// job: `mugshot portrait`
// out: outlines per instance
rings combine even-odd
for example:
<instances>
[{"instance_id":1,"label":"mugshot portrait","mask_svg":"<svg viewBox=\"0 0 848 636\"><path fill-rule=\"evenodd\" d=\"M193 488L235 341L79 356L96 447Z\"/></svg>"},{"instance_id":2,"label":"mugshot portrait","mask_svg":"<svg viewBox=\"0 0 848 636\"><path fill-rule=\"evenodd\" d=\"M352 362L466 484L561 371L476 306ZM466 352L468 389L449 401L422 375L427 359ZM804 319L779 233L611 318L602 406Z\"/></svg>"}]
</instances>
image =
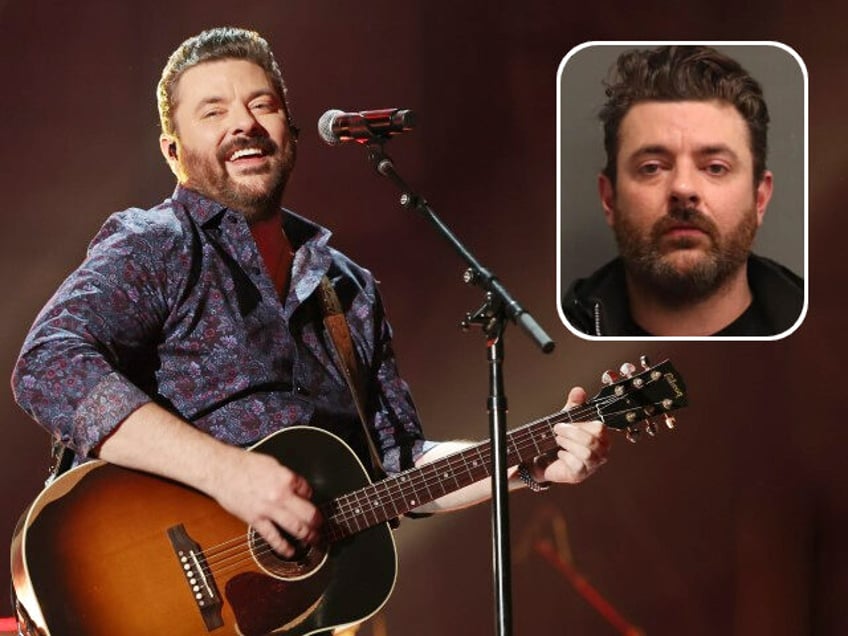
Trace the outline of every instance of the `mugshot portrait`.
<instances>
[{"instance_id":1,"label":"mugshot portrait","mask_svg":"<svg viewBox=\"0 0 848 636\"><path fill-rule=\"evenodd\" d=\"M558 301L561 320L575 335L590 338L774 339L787 336L802 323L807 308L807 77L803 62L790 47L773 42L741 43L593 42L574 47L561 61L558 78Z\"/></svg>"}]
</instances>

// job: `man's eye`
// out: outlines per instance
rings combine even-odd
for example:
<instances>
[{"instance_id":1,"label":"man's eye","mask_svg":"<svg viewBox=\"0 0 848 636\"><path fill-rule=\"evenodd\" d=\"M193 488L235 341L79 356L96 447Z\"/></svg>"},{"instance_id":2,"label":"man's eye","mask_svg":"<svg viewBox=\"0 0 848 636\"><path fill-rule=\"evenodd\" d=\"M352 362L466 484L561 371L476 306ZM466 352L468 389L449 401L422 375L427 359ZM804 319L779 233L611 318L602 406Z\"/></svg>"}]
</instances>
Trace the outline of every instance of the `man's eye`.
<instances>
[{"instance_id":1,"label":"man's eye","mask_svg":"<svg viewBox=\"0 0 848 636\"><path fill-rule=\"evenodd\" d=\"M251 106L252 110L263 112L270 112L274 110L274 105L270 102L258 102Z\"/></svg>"},{"instance_id":2,"label":"man's eye","mask_svg":"<svg viewBox=\"0 0 848 636\"><path fill-rule=\"evenodd\" d=\"M639 168L639 173L646 175L653 175L658 173L660 169L660 165L657 163L650 163L644 164Z\"/></svg>"},{"instance_id":3,"label":"man's eye","mask_svg":"<svg viewBox=\"0 0 848 636\"><path fill-rule=\"evenodd\" d=\"M726 174L729 170L728 167L722 164L718 164L714 163L707 166L706 170L709 174L718 176Z\"/></svg>"},{"instance_id":4,"label":"man's eye","mask_svg":"<svg viewBox=\"0 0 848 636\"><path fill-rule=\"evenodd\" d=\"M202 112L202 119L211 119L219 116L223 114L223 110L219 109L213 109Z\"/></svg>"}]
</instances>

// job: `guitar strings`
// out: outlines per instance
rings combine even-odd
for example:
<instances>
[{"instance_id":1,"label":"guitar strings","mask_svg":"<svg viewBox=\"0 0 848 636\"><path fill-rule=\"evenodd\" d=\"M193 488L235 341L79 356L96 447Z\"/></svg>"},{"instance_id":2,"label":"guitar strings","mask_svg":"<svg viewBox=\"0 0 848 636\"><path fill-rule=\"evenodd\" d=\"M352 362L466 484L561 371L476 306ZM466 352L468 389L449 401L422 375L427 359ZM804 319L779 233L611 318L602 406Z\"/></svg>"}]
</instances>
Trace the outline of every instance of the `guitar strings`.
<instances>
[{"instance_id":1,"label":"guitar strings","mask_svg":"<svg viewBox=\"0 0 848 636\"><path fill-rule=\"evenodd\" d=\"M328 532L329 543L359 531L378 524L400 514L394 498L388 497L395 510L395 515L387 515L382 499L376 491L382 486L384 496L392 489L407 501L410 494L417 499L423 485L431 501L441 495L434 496L431 487L444 483L444 469L449 468L454 480L458 483L457 469L465 471L469 477L474 477L474 470L468 466L467 455L470 450L476 451L480 459L484 477L489 476L488 469L492 450L490 441L445 457L432 464L411 470L420 472L421 478L403 481L404 472L386 480L369 485L336 499L337 507L330 519L339 525L328 528L332 530L355 520L365 518L365 527L347 528L348 532L339 536L332 536L339 533ZM247 536L235 537L204 550L205 563L202 569L206 574L221 573L253 561L255 557L276 554L267 542L253 531L249 531L254 537L255 545L259 548L251 550ZM598 400L588 405L581 405L539 419L524 425L510 433L507 445L508 454L521 458L522 454L534 447L538 450L538 443L531 430L543 423L551 425L565 421L582 421L591 414L598 414L598 406L620 400L624 396L611 396L603 400ZM373 490L383 510L381 515L371 508L364 509L362 502L371 498L365 494L360 502L360 492ZM620 415L632 409L625 409L614 413L608 413L606 417ZM373 524L367 521L368 512L376 520ZM442 494L453 491L442 488ZM473 483L476 477L464 485Z\"/></svg>"},{"instance_id":2,"label":"guitar strings","mask_svg":"<svg viewBox=\"0 0 848 636\"><path fill-rule=\"evenodd\" d=\"M246 536L240 536L204 550L207 566L203 569L209 573L214 569L219 573L252 561L254 555L260 557L273 552L269 545L259 535L254 535L259 549L251 551ZM379 523L384 520L369 507L363 512L358 493L350 493L336 500L339 504L335 515L330 516L343 525L370 513L374 520L374 524L365 519L365 528ZM416 496L422 487L426 488L430 497L434 498L431 487L440 480L433 480L432 470L428 471L425 465L421 478L405 483L398 476L390 480L396 482L398 486L395 490L406 500L410 494ZM466 470L470 472L464 459L457 457L449 457L453 473L465 463ZM393 488L384 482L378 482L365 487L364 490L376 490L382 485L383 496ZM560 413L550 419L561 419L566 413ZM361 523L356 523L356 531L364 529ZM330 531L328 538L330 542L340 537L333 537ZM486 459L484 451L480 456L481 462ZM394 499L389 496L389 501L394 503ZM395 504L395 515L399 512ZM543 417L538 423L545 421ZM526 426L534 426L535 422ZM574 415L571 411L567 415Z\"/></svg>"},{"instance_id":3,"label":"guitar strings","mask_svg":"<svg viewBox=\"0 0 848 636\"><path fill-rule=\"evenodd\" d=\"M392 517L379 515L368 507L364 513L359 493L364 490L373 490L381 502L380 493L376 492L381 485L385 494L392 489L390 484L385 482L397 482L395 490L406 499L409 494L416 495L422 486L427 490L430 500L435 499L431 486L444 482L443 478L435 473L442 473L445 467L450 468L455 482L460 483L456 473L458 467L473 476L473 470L468 467L465 456L449 456L430 466L424 466L419 469L423 478L405 482L400 478L402 474L391 479L373 484L337 499L338 504L336 514L331 516L337 521L344 523L365 516L366 528L371 526L366 517L369 511L377 524ZM537 442L531 430L543 422L550 425L567 420L573 421L581 419L596 411L601 400L589 405L579 405L567 411L562 411L522 426L513 432L510 441L514 449L509 453L521 457L522 453L530 448L528 441L537 447ZM247 541L241 536L208 549L209 559L217 564L229 558L240 557L241 553L227 555L234 550L241 550L247 547ZM476 450L481 461L490 459L492 444L485 442L478 447L461 451L456 455L461 455L469 450ZM389 500L395 509L395 517L400 511L391 496ZM612 396L605 401L613 402L621 398L617 396ZM358 522L356 531L363 529ZM362 499L371 499L369 494ZM442 494L446 494L446 490L442 488ZM257 535L257 541L262 540ZM483 476L487 476L487 469ZM469 483L477 480L473 478Z\"/></svg>"}]
</instances>

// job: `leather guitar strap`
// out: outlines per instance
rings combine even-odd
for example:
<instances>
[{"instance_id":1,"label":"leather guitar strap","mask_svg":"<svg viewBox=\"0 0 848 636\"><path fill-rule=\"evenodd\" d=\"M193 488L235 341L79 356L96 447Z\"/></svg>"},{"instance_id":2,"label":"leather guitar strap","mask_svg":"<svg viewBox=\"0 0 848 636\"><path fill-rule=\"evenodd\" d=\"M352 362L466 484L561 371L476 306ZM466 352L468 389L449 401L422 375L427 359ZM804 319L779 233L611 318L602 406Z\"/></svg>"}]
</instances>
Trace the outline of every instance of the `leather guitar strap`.
<instances>
[{"instance_id":1,"label":"leather guitar strap","mask_svg":"<svg viewBox=\"0 0 848 636\"><path fill-rule=\"evenodd\" d=\"M332 342L336 357L349 389L358 415L363 428L363 433L369 451L374 481L384 479L386 474L369 429L365 412L364 387L359 365L355 355L348 325L338 296L328 277L324 276L321 281L319 297L322 308L324 324Z\"/></svg>"}]
</instances>

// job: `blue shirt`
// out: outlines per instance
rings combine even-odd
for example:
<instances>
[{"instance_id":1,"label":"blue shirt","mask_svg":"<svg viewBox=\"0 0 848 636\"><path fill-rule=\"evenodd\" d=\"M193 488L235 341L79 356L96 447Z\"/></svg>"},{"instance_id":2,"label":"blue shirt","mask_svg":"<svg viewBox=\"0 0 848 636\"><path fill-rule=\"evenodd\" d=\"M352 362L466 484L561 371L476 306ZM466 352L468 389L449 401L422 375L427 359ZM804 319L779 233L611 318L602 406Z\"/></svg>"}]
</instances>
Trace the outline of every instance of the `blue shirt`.
<instances>
[{"instance_id":1,"label":"blue shirt","mask_svg":"<svg viewBox=\"0 0 848 636\"><path fill-rule=\"evenodd\" d=\"M38 316L25 342L13 374L13 388L19 405L81 458L86 457L135 409L153 400L220 440L245 447L284 427L308 423L332 430L362 455L361 428L348 388L332 354L316 295L322 276L328 275L342 303L366 386L368 421L388 472L405 469L427 448L407 385L399 376L391 343L391 332L373 276L327 244L331 232L283 209L281 224L295 252L287 297L280 300L243 215L187 189L178 186L173 196L151 210L131 209L111 215L93 240L83 264L69 276Z\"/></svg>"}]
</instances>

